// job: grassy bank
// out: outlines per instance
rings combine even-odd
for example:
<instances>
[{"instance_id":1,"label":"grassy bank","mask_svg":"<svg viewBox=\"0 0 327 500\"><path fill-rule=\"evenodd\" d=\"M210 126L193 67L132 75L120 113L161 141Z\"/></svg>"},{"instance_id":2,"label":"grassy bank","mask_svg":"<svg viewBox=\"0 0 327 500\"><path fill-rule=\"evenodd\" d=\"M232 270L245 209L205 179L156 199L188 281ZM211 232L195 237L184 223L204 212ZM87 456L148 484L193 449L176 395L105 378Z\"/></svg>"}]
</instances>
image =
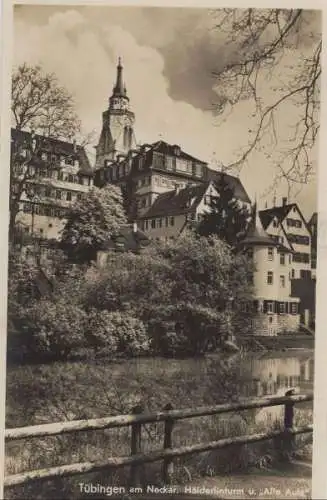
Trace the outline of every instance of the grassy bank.
<instances>
[{"instance_id":1,"label":"grassy bank","mask_svg":"<svg viewBox=\"0 0 327 500\"><path fill-rule=\"evenodd\" d=\"M99 417L129 413L135 405L141 402L150 411L158 411L170 402L176 409L237 400L241 391L240 362L238 356L227 360L219 359L177 360L154 359L133 360L110 364L104 361L89 363L56 363L48 365L9 367L7 381L7 427L14 427L59 421ZM6 449L6 475L34 469L85 461L97 461L109 457L130 454L130 430L126 428L103 431L91 431L69 436L38 439L9 443ZM179 446L249 433L260 432L279 425L275 420L276 414L268 414L256 422L257 413L251 410L240 414L232 414L225 417L203 417L182 421L176 424L173 435L173 446ZM276 450L271 442L201 454L176 461L174 482L184 482L199 475L242 470L251 465L258 465L274 459ZM6 498L55 498L62 497L75 499L80 497L78 485L82 478L77 478L50 482L31 488L8 490ZM163 448L163 424L152 424L146 426L143 432L144 451ZM124 484L128 476L126 469L118 472L92 475L82 479L102 484ZM146 482L153 484L160 484L161 463L146 467ZM295 417L298 422L309 421L312 417L311 409L297 409ZM242 382L246 381L247 375L242 372Z\"/></svg>"}]
</instances>

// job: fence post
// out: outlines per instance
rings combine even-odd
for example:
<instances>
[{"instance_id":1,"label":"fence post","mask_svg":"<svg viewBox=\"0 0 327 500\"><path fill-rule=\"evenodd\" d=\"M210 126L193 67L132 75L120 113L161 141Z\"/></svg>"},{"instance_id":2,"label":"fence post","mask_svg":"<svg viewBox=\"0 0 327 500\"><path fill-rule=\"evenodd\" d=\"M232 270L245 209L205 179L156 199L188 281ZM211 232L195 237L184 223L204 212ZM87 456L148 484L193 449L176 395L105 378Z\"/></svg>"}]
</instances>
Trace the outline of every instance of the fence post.
<instances>
[{"instance_id":1,"label":"fence post","mask_svg":"<svg viewBox=\"0 0 327 500\"><path fill-rule=\"evenodd\" d=\"M164 450L172 448L172 434L174 423L172 418L168 417L165 421L164 434ZM163 480L165 484L171 484L173 472L174 472L173 460L170 458L165 458L163 462ZM173 409L173 406L169 403L164 407L164 411L169 411Z\"/></svg>"},{"instance_id":2,"label":"fence post","mask_svg":"<svg viewBox=\"0 0 327 500\"><path fill-rule=\"evenodd\" d=\"M141 453L142 449L141 435L142 433L142 423L133 423L131 427L131 456ZM131 465L130 474L130 482L133 486L139 484L139 473L138 475L139 470L138 466ZM143 413L144 409L144 405L140 404L132 408L132 413L136 415Z\"/></svg>"},{"instance_id":3,"label":"fence post","mask_svg":"<svg viewBox=\"0 0 327 500\"><path fill-rule=\"evenodd\" d=\"M285 445L284 451L288 459L290 458L292 453L294 450L294 444L295 438L292 433L294 417L294 402L290 401L285 404L284 411L284 447ZM285 393L285 396L289 396L293 395L293 390L290 390Z\"/></svg>"}]
</instances>

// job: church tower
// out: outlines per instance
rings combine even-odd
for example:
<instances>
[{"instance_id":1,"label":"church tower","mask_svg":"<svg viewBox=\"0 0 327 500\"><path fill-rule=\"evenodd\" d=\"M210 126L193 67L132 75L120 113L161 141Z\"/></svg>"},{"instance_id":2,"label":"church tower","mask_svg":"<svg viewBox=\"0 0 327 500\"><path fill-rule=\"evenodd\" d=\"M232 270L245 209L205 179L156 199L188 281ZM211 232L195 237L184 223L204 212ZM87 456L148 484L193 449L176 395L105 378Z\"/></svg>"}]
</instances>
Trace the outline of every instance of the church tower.
<instances>
[{"instance_id":1,"label":"church tower","mask_svg":"<svg viewBox=\"0 0 327 500\"><path fill-rule=\"evenodd\" d=\"M135 117L134 113L130 111L129 100L123 78L123 67L121 63L121 57L118 61L116 82L113 88L113 92L109 100L109 105L107 110L102 113L102 129L98 145L96 147L96 168L100 168L104 166L105 160L114 161L118 155L126 155L129 151L135 147L134 128Z\"/></svg>"}]
</instances>

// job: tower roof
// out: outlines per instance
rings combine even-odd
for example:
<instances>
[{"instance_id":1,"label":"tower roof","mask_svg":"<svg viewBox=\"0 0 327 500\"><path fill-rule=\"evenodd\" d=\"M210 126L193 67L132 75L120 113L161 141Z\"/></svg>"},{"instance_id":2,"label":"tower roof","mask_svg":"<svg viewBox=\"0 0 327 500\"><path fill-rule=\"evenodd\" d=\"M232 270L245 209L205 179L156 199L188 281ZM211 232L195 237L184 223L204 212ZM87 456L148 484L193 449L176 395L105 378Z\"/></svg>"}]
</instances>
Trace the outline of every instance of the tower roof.
<instances>
[{"instance_id":1,"label":"tower roof","mask_svg":"<svg viewBox=\"0 0 327 500\"><path fill-rule=\"evenodd\" d=\"M261 245L266 246L264 245L271 246L279 246L278 242L277 242L267 234L262 225L260 217L258 212L256 202L253 209L253 215L252 219L245 237L241 242L241 246Z\"/></svg>"},{"instance_id":2,"label":"tower roof","mask_svg":"<svg viewBox=\"0 0 327 500\"><path fill-rule=\"evenodd\" d=\"M119 56L118 60L117 71L116 83L113 89L113 96L118 97L127 97L127 94L126 87L123 80L123 67L121 62L121 58Z\"/></svg>"}]
</instances>

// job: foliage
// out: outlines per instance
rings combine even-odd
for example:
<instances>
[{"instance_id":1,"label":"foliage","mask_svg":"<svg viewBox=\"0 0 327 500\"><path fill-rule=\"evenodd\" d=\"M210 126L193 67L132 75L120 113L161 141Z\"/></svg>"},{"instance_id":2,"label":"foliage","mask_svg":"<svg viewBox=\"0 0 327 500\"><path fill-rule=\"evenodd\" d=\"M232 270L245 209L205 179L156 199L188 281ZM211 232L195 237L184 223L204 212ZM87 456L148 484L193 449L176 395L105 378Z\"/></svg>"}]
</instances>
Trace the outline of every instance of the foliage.
<instances>
[{"instance_id":1,"label":"foliage","mask_svg":"<svg viewBox=\"0 0 327 500\"><path fill-rule=\"evenodd\" d=\"M32 302L24 311L24 313L20 319L21 323L22 336L28 337L31 343L30 349L42 357L52 357L60 359L65 358L72 353L74 349L86 346L85 333L86 320L87 318L86 313L80 308L72 304L67 304L65 300L51 301L47 299L40 299L42 300Z\"/></svg>"},{"instance_id":2,"label":"foliage","mask_svg":"<svg viewBox=\"0 0 327 500\"><path fill-rule=\"evenodd\" d=\"M45 73L40 66L30 66L24 64L17 67L14 72L12 78L12 85L11 108L16 128L19 129L29 128L35 130L42 135L50 137L70 139L80 131L80 123L75 112L75 107L72 95L63 87L60 84L54 74L49 74Z\"/></svg>"},{"instance_id":3,"label":"foliage","mask_svg":"<svg viewBox=\"0 0 327 500\"><path fill-rule=\"evenodd\" d=\"M276 159L276 181L283 179L289 183L289 187L295 183L306 183L313 170L311 151L316 142L319 129L321 62L322 41L321 36L321 12L299 9L238 9L230 8L212 11L217 31L225 34L225 44L221 49L223 54L227 49L229 57L218 57L219 65L212 69L220 95L219 111L221 112L245 99L253 101L254 130L249 130L249 143L230 166L241 167L253 151L261 147L265 137L269 136L271 147L267 153L270 160L273 154ZM279 127L285 120L285 106L296 109L286 118L291 130L289 140L279 136ZM262 83L265 79L272 82L272 92L266 95L262 94Z\"/></svg>"},{"instance_id":4,"label":"foliage","mask_svg":"<svg viewBox=\"0 0 327 500\"><path fill-rule=\"evenodd\" d=\"M241 315L240 304L252 299L252 286L249 279L252 268L245 256L234 256L226 244L215 237L205 239L196 237L192 234L188 234L175 241L154 244L146 249L141 255L113 255L106 268L101 271L101 275L89 292L87 303L91 306L101 310L122 311L132 311L147 325L153 341L153 347L165 351L182 350L186 353L199 353L215 346L223 334L226 314L226 307L230 297L234 297L235 305L233 313L236 319ZM168 322L180 324L178 340L173 336L174 328L166 328Z\"/></svg>"},{"instance_id":5,"label":"foliage","mask_svg":"<svg viewBox=\"0 0 327 500\"><path fill-rule=\"evenodd\" d=\"M117 231L121 225L126 223L126 218L123 207L123 203L120 188L112 185L108 185L100 189L95 187L82 196L80 200L76 201L69 209L67 217L67 221L62 234L62 242L63 246L72 259L79 261L90 261L94 259L96 251L107 241L109 237Z\"/></svg>"},{"instance_id":6,"label":"foliage","mask_svg":"<svg viewBox=\"0 0 327 500\"><path fill-rule=\"evenodd\" d=\"M216 184L216 188L219 194L219 197L211 197L210 206L210 211L204 215L197 229L199 235L204 236L216 235L217 236L231 246L234 246L245 233L250 215L248 210L242 206L235 198L233 189L228 184L224 175L222 174L220 179Z\"/></svg>"},{"instance_id":7,"label":"foliage","mask_svg":"<svg viewBox=\"0 0 327 500\"><path fill-rule=\"evenodd\" d=\"M92 308L88 314L87 336L89 344L94 347L99 352L111 355L116 352L121 354L132 355L136 355L144 353L149 350L149 342L146 330L144 325L139 319L127 314L122 314L119 312L111 312L104 310L99 311Z\"/></svg>"}]
</instances>

